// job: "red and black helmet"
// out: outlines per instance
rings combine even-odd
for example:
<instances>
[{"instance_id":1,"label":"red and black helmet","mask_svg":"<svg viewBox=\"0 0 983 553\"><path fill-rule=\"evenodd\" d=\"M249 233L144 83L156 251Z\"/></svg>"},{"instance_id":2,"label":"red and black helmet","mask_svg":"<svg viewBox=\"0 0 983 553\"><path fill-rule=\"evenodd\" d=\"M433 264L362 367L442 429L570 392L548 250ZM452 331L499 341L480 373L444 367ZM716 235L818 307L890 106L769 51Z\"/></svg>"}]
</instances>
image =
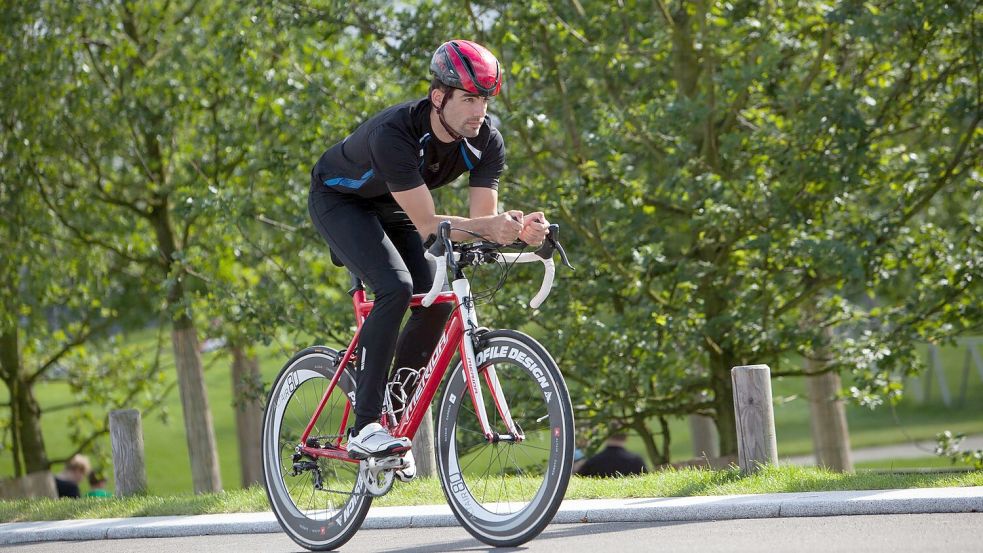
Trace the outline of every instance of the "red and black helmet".
<instances>
[{"instance_id":1,"label":"red and black helmet","mask_svg":"<svg viewBox=\"0 0 983 553\"><path fill-rule=\"evenodd\" d=\"M499 62L491 52L477 43L465 40L452 40L442 44L433 54L430 69L437 80L446 85L486 97L497 95L501 89L502 77Z\"/></svg>"}]
</instances>

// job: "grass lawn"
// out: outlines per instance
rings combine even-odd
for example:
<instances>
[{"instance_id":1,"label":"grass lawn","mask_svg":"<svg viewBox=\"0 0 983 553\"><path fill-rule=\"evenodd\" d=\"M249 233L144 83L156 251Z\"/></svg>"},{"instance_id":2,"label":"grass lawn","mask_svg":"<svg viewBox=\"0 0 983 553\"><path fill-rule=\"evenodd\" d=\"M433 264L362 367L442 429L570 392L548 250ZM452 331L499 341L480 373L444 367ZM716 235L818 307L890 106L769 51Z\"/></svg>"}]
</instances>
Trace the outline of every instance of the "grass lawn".
<instances>
[{"instance_id":1,"label":"grass lawn","mask_svg":"<svg viewBox=\"0 0 983 553\"><path fill-rule=\"evenodd\" d=\"M149 493L155 495L193 494L191 474L180 397L176 386L160 407L153 412L144 415L142 420ZM205 378L218 448L223 487L228 490L241 488L238 452L236 440L234 411L232 406L231 355L222 349L203 354ZM64 430L70 418L78 415L74 409L52 411L43 417L42 426L49 459L64 459L73 449ZM34 390L43 408L70 403L73 397L66 382L56 380L41 382ZM264 381L270 383L290 356L286 349L275 345L259 349L259 362ZM164 335L166 346L162 353L162 363L169 382L177 379L169 333ZM0 452L0 478L13 474L12 462L9 453ZM152 351L156 338L156 330L144 330L136 334L136 339L148 343L148 351ZM113 490L112 466L101 467L109 479L108 489ZM0 402L7 400L7 390L0 386ZM105 439L105 450L109 451L108 435ZM83 493L87 490L87 483L82 483ZM54 466L56 473L62 467Z\"/></svg>"},{"instance_id":2,"label":"grass lawn","mask_svg":"<svg viewBox=\"0 0 983 553\"><path fill-rule=\"evenodd\" d=\"M936 433L946 429L969 434L983 433L983 384L975 370L970 377L966 404L957 408L947 408L941 405L937 390L927 403L919 404L909 397L896 408L900 427L887 407L874 411L850 407L848 413L852 444L856 447L904 442L908 436L914 439L933 439ZM192 484L179 395L175 388L159 410L144 416L143 423L149 492L153 496L192 495ZM203 355L206 382L218 445L222 483L226 490L241 489L232 403L231 356L220 350ZM803 379L783 378L774 381L775 409L779 456L807 454L811 451L808 407ZM70 417L78 416L72 408L47 413L41 422L50 459L65 458L73 450L64 432ZM294 344L274 344L259 350L260 365L264 380L269 384L294 351ZM73 399L65 382L49 381L36 386L38 400L44 408L70 403ZM966 348L947 348L942 350L943 361L953 393L957 398ZM676 419L671 422L673 460L683 460L693 456L686 419ZM169 380L176 379L168 334L163 359ZM13 474L11 456L0 451L0 477ZM144 330L134 334L133 338L152 345L156 338L156 330ZM628 447L639 452L645 451L638 438L633 438ZM932 466L937 461L929 457L914 466ZM102 467L110 478L109 489L113 488L111 467ZM6 389L0 389L0 403L6 400ZM108 452L108 436L104 446Z\"/></svg>"},{"instance_id":3,"label":"grass lawn","mask_svg":"<svg viewBox=\"0 0 983 553\"><path fill-rule=\"evenodd\" d=\"M934 469L939 470L944 470L949 469L958 470L969 468L969 465L958 464L954 464L951 459L937 456L931 456L927 457L907 458L892 458L873 461L855 462L855 469L860 470L899 471L903 471L907 469L930 470Z\"/></svg>"},{"instance_id":4,"label":"grass lawn","mask_svg":"<svg viewBox=\"0 0 983 553\"><path fill-rule=\"evenodd\" d=\"M934 439L936 434L944 430L967 434L983 434L983 381L975 368L971 365L963 404L959 405L966 351L966 346L941 348L941 358L954 404L950 407L943 405L937 383L933 379L930 396L926 402L919 401L911 392L893 409L886 405L874 410L848 405L847 416L852 448L858 448ZM812 450L809 407L805 381L801 378L784 377L773 379L774 410L779 457L811 454ZM674 461L684 460L694 456L687 418L671 419L672 455ZM911 466L936 467L936 458L928 456L922 459L910 459ZM639 452L645 451L641 441L636 439L629 440L629 448ZM922 347L922 354L924 359L928 348ZM983 342L975 346L983 352ZM942 459L943 465L949 461Z\"/></svg>"},{"instance_id":5,"label":"grass lawn","mask_svg":"<svg viewBox=\"0 0 983 553\"><path fill-rule=\"evenodd\" d=\"M565 499L577 499L669 497L849 490L869 490L929 487L983 486L983 471L941 474L884 474L872 473L840 474L818 469L784 465L765 469L754 475L743 477L737 469L715 471L695 469L672 470L624 478L572 478ZM202 496L134 497L124 499L36 500L0 501L0 522L197 514L269 511L267 499L263 489L255 487ZM444 504L444 495L437 480L422 478L408 484L397 483L389 494L374 501L375 506L427 505Z\"/></svg>"}]
</instances>

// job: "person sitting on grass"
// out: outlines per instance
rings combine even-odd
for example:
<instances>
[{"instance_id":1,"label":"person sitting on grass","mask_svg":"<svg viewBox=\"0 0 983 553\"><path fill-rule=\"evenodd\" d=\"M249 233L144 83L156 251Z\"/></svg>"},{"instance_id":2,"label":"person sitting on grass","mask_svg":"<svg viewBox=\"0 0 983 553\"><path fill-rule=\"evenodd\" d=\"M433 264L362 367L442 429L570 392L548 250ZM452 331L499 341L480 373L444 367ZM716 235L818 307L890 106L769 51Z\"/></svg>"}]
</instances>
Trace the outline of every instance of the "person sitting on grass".
<instances>
[{"instance_id":1,"label":"person sitting on grass","mask_svg":"<svg viewBox=\"0 0 983 553\"><path fill-rule=\"evenodd\" d=\"M575 473L582 476L612 477L646 473L646 466L642 457L624 448L628 436L622 433L616 433L609 437L606 443L606 447L603 451L588 459L577 469Z\"/></svg>"},{"instance_id":2,"label":"person sitting on grass","mask_svg":"<svg viewBox=\"0 0 983 553\"><path fill-rule=\"evenodd\" d=\"M77 498L81 497L79 485L86 477L89 473L91 468L90 462L86 456L79 454L74 454L66 463L62 472L55 476L56 487L59 498Z\"/></svg>"},{"instance_id":3,"label":"person sitting on grass","mask_svg":"<svg viewBox=\"0 0 983 553\"><path fill-rule=\"evenodd\" d=\"M111 494L106 490L107 480L100 472L94 471L89 475L90 492L89 490L86 495L87 497L102 498L106 498L111 497Z\"/></svg>"}]
</instances>

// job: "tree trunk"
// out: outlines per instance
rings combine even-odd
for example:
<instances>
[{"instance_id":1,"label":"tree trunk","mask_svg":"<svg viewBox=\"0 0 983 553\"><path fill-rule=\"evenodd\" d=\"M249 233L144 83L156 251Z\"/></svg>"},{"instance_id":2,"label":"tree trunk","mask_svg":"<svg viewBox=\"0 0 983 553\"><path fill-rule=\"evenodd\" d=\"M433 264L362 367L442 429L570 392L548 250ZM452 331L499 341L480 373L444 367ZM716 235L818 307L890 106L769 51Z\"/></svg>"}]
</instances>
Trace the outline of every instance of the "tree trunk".
<instances>
[{"instance_id":1,"label":"tree trunk","mask_svg":"<svg viewBox=\"0 0 983 553\"><path fill-rule=\"evenodd\" d=\"M9 407L11 420L10 424L12 436L13 477L17 478L25 475L21 453L19 429L19 419L17 405L19 394L17 383L17 377L20 372L20 362L16 327L12 327L9 331L0 332L0 372L7 387L10 400Z\"/></svg>"},{"instance_id":2,"label":"tree trunk","mask_svg":"<svg viewBox=\"0 0 983 553\"><path fill-rule=\"evenodd\" d=\"M645 446L647 454L651 462L651 467L656 468L668 463L668 451L660 452L654 436L644 421L636 418L633 422L632 427L638 434Z\"/></svg>"},{"instance_id":3,"label":"tree trunk","mask_svg":"<svg viewBox=\"0 0 983 553\"><path fill-rule=\"evenodd\" d=\"M40 471L9 479L0 480L0 500L12 500L30 498L47 498L54 499L58 498L54 477L49 471Z\"/></svg>"},{"instance_id":4,"label":"tree trunk","mask_svg":"<svg viewBox=\"0 0 983 553\"><path fill-rule=\"evenodd\" d=\"M161 267L168 278L173 279L167 290L167 307L175 312L173 323L172 338L188 448L195 494L221 491L221 480L212 418L207 397L196 329L187 307L181 272L174 271L177 246L170 222L167 195L159 195L149 217L154 229L162 259ZM158 174L161 182L167 180L163 177L159 145L154 137L148 136L148 144L152 149L150 159L153 170Z\"/></svg>"},{"instance_id":5,"label":"tree trunk","mask_svg":"<svg viewBox=\"0 0 983 553\"><path fill-rule=\"evenodd\" d=\"M437 467L434 442L434 427L432 413L432 407L428 407L413 442L414 459L417 467L417 472L418 476L423 477L433 478L437 476Z\"/></svg>"},{"instance_id":6,"label":"tree trunk","mask_svg":"<svg viewBox=\"0 0 983 553\"><path fill-rule=\"evenodd\" d=\"M195 493L217 492L222 490L216 442L198 346L197 334L192 319L182 314L174 324L172 338L178 375L178 380L184 418L188 449L192 471L193 485Z\"/></svg>"},{"instance_id":7,"label":"tree trunk","mask_svg":"<svg viewBox=\"0 0 983 553\"><path fill-rule=\"evenodd\" d=\"M40 418L41 414L41 409L29 384L20 378L13 387L17 390L17 397L12 404L12 408L17 411L17 434L19 438L19 448L24 464L24 473L27 474L50 469L50 463L46 454Z\"/></svg>"},{"instance_id":8,"label":"tree trunk","mask_svg":"<svg viewBox=\"0 0 983 553\"><path fill-rule=\"evenodd\" d=\"M673 29L672 38L673 45L672 54L673 75L675 79L677 92L686 97L693 97L697 90L700 73L702 67L694 43L692 24L685 6L681 6L677 11L672 14L675 25Z\"/></svg>"},{"instance_id":9,"label":"tree trunk","mask_svg":"<svg viewBox=\"0 0 983 553\"><path fill-rule=\"evenodd\" d=\"M13 327L0 335L0 373L8 389L10 400L12 439L12 450L14 465L14 476L18 477L35 472L46 471L51 467L47 456L40 422L41 410L34 395L32 388L24 373L19 351L17 327Z\"/></svg>"},{"instance_id":10,"label":"tree trunk","mask_svg":"<svg viewBox=\"0 0 983 553\"><path fill-rule=\"evenodd\" d=\"M233 404L235 413L242 486L246 488L262 482L261 451L261 441L263 409L261 392L262 384L258 360L255 354L248 355L241 346L236 345L231 348L233 356L232 372L233 386Z\"/></svg>"},{"instance_id":11,"label":"tree trunk","mask_svg":"<svg viewBox=\"0 0 983 553\"><path fill-rule=\"evenodd\" d=\"M814 452L817 464L839 472L853 472L853 468L844 403L837 395L841 387L841 379L837 372L828 372L817 376L807 377L807 382L811 415L810 424L813 438ZM823 369L825 362L806 359L805 370L812 373ZM815 354L818 359L824 359L827 355L825 348L819 348Z\"/></svg>"},{"instance_id":12,"label":"tree trunk","mask_svg":"<svg viewBox=\"0 0 983 553\"><path fill-rule=\"evenodd\" d=\"M729 362L732 357L725 352L718 353L712 350L710 353L711 387L714 393L715 420L717 425L719 440L719 453L724 456L738 454L737 439L737 429L735 419L734 401Z\"/></svg>"},{"instance_id":13,"label":"tree trunk","mask_svg":"<svg viewBox=\"0 0 983 553\"><path fill-rule=\"evenodd\" d=\"M694 457L698 459L710 459L719 457L719 440L713 418L696 414L692 414L688 417L691 434Z\"/></svg>"}]
</instances>

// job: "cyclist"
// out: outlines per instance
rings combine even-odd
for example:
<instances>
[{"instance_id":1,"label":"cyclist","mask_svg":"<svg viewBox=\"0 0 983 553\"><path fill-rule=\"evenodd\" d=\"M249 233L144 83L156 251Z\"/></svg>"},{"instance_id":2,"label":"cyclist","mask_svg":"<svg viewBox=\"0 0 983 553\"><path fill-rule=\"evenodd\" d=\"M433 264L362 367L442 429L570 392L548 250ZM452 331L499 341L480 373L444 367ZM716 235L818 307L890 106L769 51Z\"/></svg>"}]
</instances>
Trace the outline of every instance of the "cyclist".
<instances>
[{"instance_id":1,"label":"cyclist","mask_svg":"<svg viewBox=\"0 0 983 553\"><path fill-rule=\"evenodd\" d=\"M347 447L350 457L361 458L405 452L410 466L395 474L404 481L415 476L409 438L391 436L379 423L390 366L420 368L428 361L452 308L447 304L436 304L428 308L414 307L402 332L397 332L413 293L425 293L433 283L434 267L424 258L424 237L432 238L440 221L450 220L455 228L469 231L504 245L518 238L531 245L542 244L549 225L542 211L525 215L517 209L498 214L498 183L506 162L503 139L486 115L489 99L499 93L503 79L497 58L483 46L467 40L451 40L441 45L431 57L431 87L427 98L391 106L367 120L347 137L327 150L314 166L308 207L314 224L336 258L371 288L376 304L363 324L359 340L356 373L355 421L349 432ZM431 190L449 183L465 172L469 172L469 218L437 214ZM456 240L473 238L466 233L456 232L451 237Z\"/></svg>"}]
</instances>

